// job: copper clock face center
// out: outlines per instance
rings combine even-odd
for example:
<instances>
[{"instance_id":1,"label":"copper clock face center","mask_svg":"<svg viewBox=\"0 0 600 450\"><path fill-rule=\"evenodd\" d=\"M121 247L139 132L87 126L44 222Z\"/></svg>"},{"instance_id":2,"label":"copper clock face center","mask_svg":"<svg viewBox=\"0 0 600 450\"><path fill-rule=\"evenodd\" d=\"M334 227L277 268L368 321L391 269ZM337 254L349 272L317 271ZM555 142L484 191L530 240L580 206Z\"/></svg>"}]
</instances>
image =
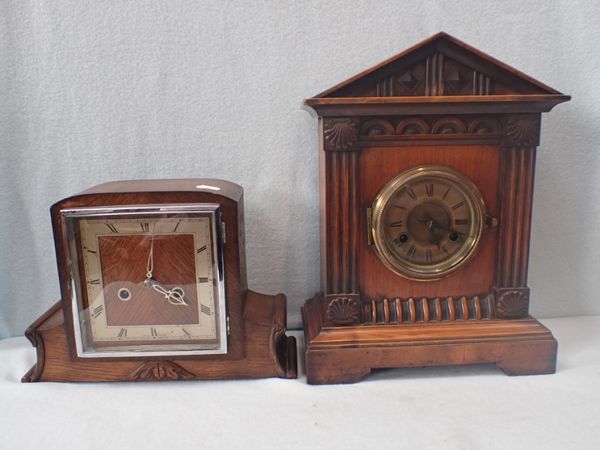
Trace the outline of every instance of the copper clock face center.
<instances>
[{"instance_id":1,"label":"copper clock face center","mask_svg":"<svg viewBox=\"0 0 600 450\"><path fill-rule=\"evenodd\" d=\"M477 189L468 178L449 168L442 166L421 166L402 173L394 178L381 190L374 203L372 231L377 255L388 268L402 276L414 279L436 279L447 275L465 264L473 255L478 245L483 228L485 209L481 195Z\"/></svg>"}]
</instances>

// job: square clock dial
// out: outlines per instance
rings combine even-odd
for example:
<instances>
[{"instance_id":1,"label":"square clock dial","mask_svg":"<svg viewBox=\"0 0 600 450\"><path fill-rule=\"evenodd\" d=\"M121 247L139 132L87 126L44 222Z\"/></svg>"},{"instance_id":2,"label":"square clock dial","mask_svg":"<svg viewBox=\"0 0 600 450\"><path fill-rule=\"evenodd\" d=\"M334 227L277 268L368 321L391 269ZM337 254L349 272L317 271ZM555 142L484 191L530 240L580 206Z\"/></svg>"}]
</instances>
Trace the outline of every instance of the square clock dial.
<instances>
[{"instance_id":1,"label":"square clock dial","mask_svg":"<svg viewBox=\"0 0 600 450\"><path fill-rule=\"evenodd\" d=\"M221 267L219 205L166 206L74 208L62 211L73 269L74 296L72 308L77 354L81 357L124 356L174 354L227 354L225 299Z\"/></svg>"}]
</instances>

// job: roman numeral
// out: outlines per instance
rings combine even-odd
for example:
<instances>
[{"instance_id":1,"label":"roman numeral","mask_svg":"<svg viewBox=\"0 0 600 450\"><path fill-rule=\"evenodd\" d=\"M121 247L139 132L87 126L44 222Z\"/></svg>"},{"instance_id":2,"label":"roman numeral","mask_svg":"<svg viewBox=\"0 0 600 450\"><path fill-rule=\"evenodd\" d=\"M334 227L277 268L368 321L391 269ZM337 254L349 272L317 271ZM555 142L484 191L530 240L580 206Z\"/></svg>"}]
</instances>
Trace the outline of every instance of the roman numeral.
<instances>
[{"instance_id":1,"label":"roman numeral","mask_svg":"<svg viewBox=\"0 0 600 450\"><path fill-rule=\"evenodd\" d=\"M109 229L112 233L118 233L118 231L114 224L107 224L109 223L105 224Z\"/></svg>"},{"instance_id":2,"label":"roman numeral","mask_svg":"<svg viewBox=\"0 0 600 450\"><path fill-rule=\"evenodd\" d=\"M396 221L398 222L393 222L388 226L393 227L402 227L403 225L403 221Z\"/></svg>"},{"instance_id":3,"label":"roman numeral","mask_svg":"<svg viewBox=\"0 0 600 450\"><path fill-rule=\"evenodd\" d=\"M97 252L89 249L86 247L84 247L86 251L86 252L94 254L98 253Z\"/></svg>"},{"instance_id":4,"label":"roman numeral","mask_svg":"<svg viewBox=\"0 0 600 450\"><path fill-rule=\"evenodd\" d=\"M182 328L183 333L187 336L191 336L191 334L184 328Z\"/></svg>"},{"instance_id":5,"label":"roman numeral","mask_svg":"<svg viewBox=\"0 0 600 450\"><path fill-rule=\"evenodd\" d=\"M156 337L158 336L157 331L155 328L151 328L151 335L152 337Z\"/></svg>"},{"instance_id":6,"label":"roman numeral","mask_svg":"<svg viewBox=\"0 0 600 450\"><path fill-rule=\"evenodd\" d=\"M455 222L456 225L465 225L469 224L469 220L467 219L456 219Z\"/></svg>"},{"instance_id":7,"label":"roman numeral","mask_svg":"<svg viewBox=\"0 0 600 450\"><path fill-rule=\"evenodd\" d=\"M178 221L175 226L173 230L173 232L176 232L181 222L182 221Z\"/></svg>"},{"instance_id":8,"label":"roman numeral","mask_svg":"<svg viewBox=\"0 0 600 450\"><path fill-rule=\"evenodd\" d=\"M206 306L203 304L201 304L200 308L201 312L205 314L210 316L211 312L210 308Z\"/></svg>"},{"instance_id":9,"label":"roman numeral","mask_svg":"<svg viewBox=\"0 0 600 450\"><path fill-rule=\"evenodd\" d=\"M456 210L464 206L464 201L463 203L462 201L452 206L452 209L455 210Z\"/></svg>"},{"instance_id":10,"label":"roman numeral","mask_svg":"<svg viewBox=\"0 0 600 450\"><path fill-rule=\"evenodd\" d=\"M91 285L99 285L100 283L100 279L93 279L88 281L88 283Z\"/></svg>"},{"instance_id":11,"label":"roman numeral","mask_svg":"<svg viewBox=\"0 0 600 450\"><path fill-rule=\"evenodd\" d=\"M441 249L447 254L449 254L449 252L446 248L445 246L441 246Z\"/></svg>"},{"instance_id":12,"label":"roman numeral","mask_svg":"<svg viewBox=\"0 0 600 450\"><path fill-rule=\"evenodd\" d=\"M407 255L409 258L413 258L415 256L416 252L416 247L413 245L411 245L407 251Z\"/></svg>"},{"instance_id":13,"label":"roman numeral","mask_svg":"<svg viewBox=\"0 0 600 450\"><path fill-rule=\"evenodd\" d=\"M442 200L446 200L445 199L449 193L451 189L452 188L448 188L445 192L442 198Z\"/></svg>"},{"instance_id":14,"label":"roman numeral","mask_svg":"<svg viewBox=\"0 0 600 450\"><path fill-rule=\"evenodd\" d=\"M427 184L426 185L426 192L427 196L431 198L432 197L434 196L434 185L433 183L429 183Z\"/></svg>"},{"instance_id":15,"label":"roman numeral","mask_svg":"<svg viewBox=\"0 0 600 450\"><path fill-rule=\"evenodd\" d=\"M432 261L432 254L430 249L426 249L426 261L427 263L431 263Z\"/></svg>"},{"instance_id":16,"label":"roman numeral","mask_svg":"<svg viewBox=\"0 0 600 450\"><path fill-rule=\"evenodd\" d=\"M141 222L140 225L142 232L149 232L149 223L145 222Z\"/></svg>"},{"instance_id":17,"label":"roman numeral","mask_svg":"<svg viewBox=\"0 0 600 450\"><path fill-rule=\"evenodd\" d=\"M122 338L127 337L127 329L125 328L121 328L118 334L118 337Z\"/></svg>"},{"instance_id":18,"label":"roman numeral","mask_svg":"<svg viewBox=\"0 0 600 450\"><path fill-rule=\"evenodd\" d=\"M209 279L208 277L199 277L198 280L199 283L208 283Z\"/></svg>"},{"instance_id":19,"label":"roman numeral","mask_svg":"<svg viewBox=\"0 0 600 450\"><path fill-rule=\"evenodd\" d=\"M99 305L92 310L92 314L90 315L94 318L96 318L99 316L103 313L104 306L103 305Z\"/></svg>"},{"instance_id":20,"label":"roman numeral","mask_svg":"<svg viewBox=\"0 0 600 450\"><path fill-rule=\"evenodd\" d=\"M416 194L415 193L412 188L411 188L407 190L407 194L409 195L412 200L416 200L417 198Z\"/></svg>"},{"instance_id":21,"label":"roman numeral","mask_svg":"<svg viewBox=\"0 0 600 450\"><path fill-rule=\"evenodd\" d=\"M196 250L196 253L199 254L201 253L207 249L207 246L205 245Z\"/></svg>"},{"instance_id":22,"label":"roman numeral","mask_svg":"<svg viewBox=\"0 0 600 450\"><path fill-rule=\"evenodd\" d=\"M393 205L394 207L399 209L406 210L407 208L403 206L399 205Z\"/></svg>"}]
</instances>

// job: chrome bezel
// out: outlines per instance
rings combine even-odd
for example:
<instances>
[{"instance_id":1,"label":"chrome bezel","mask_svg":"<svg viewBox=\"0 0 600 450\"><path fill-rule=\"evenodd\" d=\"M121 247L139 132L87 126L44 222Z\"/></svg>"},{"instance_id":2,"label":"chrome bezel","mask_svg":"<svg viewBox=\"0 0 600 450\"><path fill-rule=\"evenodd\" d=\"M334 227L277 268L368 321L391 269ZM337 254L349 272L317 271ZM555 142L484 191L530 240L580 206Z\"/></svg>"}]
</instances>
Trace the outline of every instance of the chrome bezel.
<instances>
[{"instance_id":1,"label":"chrome bezel","mask_svg":"<svg viewBox=\"0 0 600 450\"><path fill-rule=\"evenodd\" d=\"M220 205L215 203L199 203L195 204L124 205L112 206L70 208L61 210L62 233L67 246L69 264L70 268L71 294L70 302L72 314L73 332L77 356L81 358L109 358L175 356L206 355L226 354L228 349L227 332L227 315L223 261L223 242L221 232ZM84 347L81 320L85 320L85 313L82 307L82 298L79 271L83 269L78 266L78 247L73 238L73 218L92 218L100 216L129 216L153 216L166 214L172 215L183 214L201 214L209 217L211 226L212 244L212 260L214 287L217 299L217 307L215 312L218 316L218 329L217 334L219 341L218 348L198 349L193 350L177 348L177 344L172 344L162 341L158 341L154 344L149 344L134 346L127 350L93 351L86 351Z\"/></svg>"}]
</instances>

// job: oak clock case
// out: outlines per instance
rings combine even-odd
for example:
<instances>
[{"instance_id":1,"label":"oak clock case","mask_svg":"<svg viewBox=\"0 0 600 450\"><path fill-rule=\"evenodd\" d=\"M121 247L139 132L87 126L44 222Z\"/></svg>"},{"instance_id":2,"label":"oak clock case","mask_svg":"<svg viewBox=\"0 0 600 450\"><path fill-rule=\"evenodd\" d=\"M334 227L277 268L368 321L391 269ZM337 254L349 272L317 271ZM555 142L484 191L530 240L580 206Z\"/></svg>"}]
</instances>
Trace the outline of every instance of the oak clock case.
<instances>
[{"instance_id":1,"label":"oak clock case","mask_svg":"<svg viewBox=\"0 0 600 450\"><path fill-rule=\"evenodd\" d=\"M286 302L284 294L264 295L249 290L246 285L243 198L242 187L223 180L192 179L181 180L124 181L103 184L56 203L51 209L62 299L28 328L26 334L37 350L38 363L23 377L23 381L140 381L269 377L296 378L296 355L295 338L286 336Z\"/></svg>"},{"instance_id":2,"label":"oak clock case","mask_svg":"<svg viewBox=\"0 0 600 450\"><path fill-rule=\"evenodd\" d=\"M542 113L571 98L445 33L440 33L304 102L318 114L321 215L321 291L303 305L303 316L305 336L307 381L313 384L355 382L377 368L492 363L512 375L551 373L555 371L557 343L549 330L529 315L529 289L527 282L534 172Z\"/></svg>"}]
</instances>

